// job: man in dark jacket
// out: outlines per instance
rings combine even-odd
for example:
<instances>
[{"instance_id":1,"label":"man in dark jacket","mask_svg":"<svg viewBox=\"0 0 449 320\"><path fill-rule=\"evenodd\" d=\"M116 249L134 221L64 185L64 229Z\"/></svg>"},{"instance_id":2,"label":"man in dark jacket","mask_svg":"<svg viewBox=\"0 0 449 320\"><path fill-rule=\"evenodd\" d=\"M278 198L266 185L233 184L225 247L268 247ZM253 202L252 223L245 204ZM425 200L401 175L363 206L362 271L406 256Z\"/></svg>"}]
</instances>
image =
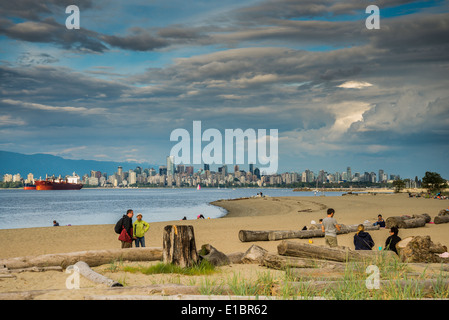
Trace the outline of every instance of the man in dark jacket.
<instances>
[{"instance_id":1,"label":"man in dark jacket","mask_svg":"<svg viewBox=\"0 0 449 320\"><path fill-rule=\"evenodd\" d=\"M130 241L125 241L121 240L122 248L130 248L132 247L133 231L132 227L133 225L132 219L133 215L133 210L129 209L127 212L127 214L123 216L123 227L126 231L129 236Z\"/></svg>"},{"instance_id":2,"label":"man in dark jacket","mask_svg":"<svg viewBox=\"0 0 449 320\"><path fill-rule=\"evenodd\" d=\"M355 250L371 250L374 245L374 242L370 234L364 231L364 227L363 224L362 224L358 226L358 230L356 234L354 236L354 240Z\"/></svg>"},{"instance_id":3,"label":"man in dark jacket","mask_svg":"<svg viewBox=\"0 0 449 320\"><path fill-rule=\"evenodd\" d=\"M398 231L399 231L397 227L391 227L390 231L390 235L387 239L385 245L385 249L393 251L397 254L398 254L396 247L396 244L401 241L401 239L398 235Z\"/></svg>"}]
</instances>

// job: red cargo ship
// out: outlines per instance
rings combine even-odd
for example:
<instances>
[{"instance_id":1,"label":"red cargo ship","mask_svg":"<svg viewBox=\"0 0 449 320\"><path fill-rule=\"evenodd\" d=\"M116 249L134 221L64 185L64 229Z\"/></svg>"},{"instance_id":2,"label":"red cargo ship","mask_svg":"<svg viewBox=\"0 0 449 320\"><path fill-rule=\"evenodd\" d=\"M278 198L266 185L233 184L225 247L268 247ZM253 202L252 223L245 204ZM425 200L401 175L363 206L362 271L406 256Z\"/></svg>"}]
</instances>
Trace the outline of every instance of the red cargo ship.
<instances>
[{"instance_id":1,"label":"red cargo ship","mask_svg":"<svg viewBox=\"0 0 449 320\"><path fill-rule=\"evenodd\" d=\"M24 189L25 190L36 190L36 185L32 184L25 184Z\"/></svg>"},{"instance_id":2,"label":"red cargo ship","mask_svg":"<svg viewBox=\"0 0 449 320\"><path fill-rule=\"evenodd\" d=\"M36 186L36 190L80 190L83 186L83 184L78 183L79 181L79 176L77 176L74 172L74 176L70 176L65 179L50 177L49 179L48 177L44 180L36 180L35 182Z\"/></svg>"}]
</instances>

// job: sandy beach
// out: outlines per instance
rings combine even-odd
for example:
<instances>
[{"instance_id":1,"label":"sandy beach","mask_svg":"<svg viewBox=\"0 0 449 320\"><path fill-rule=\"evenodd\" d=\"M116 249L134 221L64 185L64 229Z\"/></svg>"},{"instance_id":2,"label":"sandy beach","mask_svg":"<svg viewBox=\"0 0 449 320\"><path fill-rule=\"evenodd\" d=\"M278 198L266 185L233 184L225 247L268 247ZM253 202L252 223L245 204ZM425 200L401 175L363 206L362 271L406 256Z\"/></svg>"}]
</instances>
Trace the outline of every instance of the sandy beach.
<instances>
[{"instance_id":1,"label":"sandy beach","mask_svg":"<svg viewBox=\"0 0 449 320\"><path fill-rule=\"evenodd\" d=\"M342 224L357 224L369 220L373 222L377 220L377 215L382 214L385 219L391 216L428 213L433 219L441 209L449 208L449 200L442 200L418 198L409 198L407 194L366 194L342 196L290 197L271 197L215 201L213 204L225 208L229 213L222 218L151 223L146 238L146 247L162 247L163 228L167 225L193 225L198 249L204 244L210 244L224 253L245 252L253 243L271 252L276 253L279 241L266 241L242 243L238 237L239 230L297 230L310 225L311 220L317 221L325 217L327 208L334 208L337 221ZM0 230L0 259L5 258L56 253L121 248L113 229L114 225L87 225L85 226L70 226ZM15 278L0 279L0 292L16 292L32 290L64 289L67 276L64 272L48 271L46 272L25 272L16 274ZM403 238L415 235L430 235L433 242L449 245L449 224L428 224L421 228L400 230L399 236ZM174 276L131 274L105 272L108 266L94 268L103 271L111 278L126 279L126 285L142 285L170 281ZM219 276L227 276L230 272L251 276L264 269L256 265L232 265L224 268ZM82 289L65 294L42 295L41 299L83 299ZM376 246L383 246L389 234L386 229L370 231ZM339 244L353 249L353 234L338 235ZM101 286L85 280L81 285L87 288L100 288ZM324 245L324 238L313 239L314 244ZM177 279L181 282L193 280ZM309 241L297 239L293 241Z\"/></svg>"}]
</instances>

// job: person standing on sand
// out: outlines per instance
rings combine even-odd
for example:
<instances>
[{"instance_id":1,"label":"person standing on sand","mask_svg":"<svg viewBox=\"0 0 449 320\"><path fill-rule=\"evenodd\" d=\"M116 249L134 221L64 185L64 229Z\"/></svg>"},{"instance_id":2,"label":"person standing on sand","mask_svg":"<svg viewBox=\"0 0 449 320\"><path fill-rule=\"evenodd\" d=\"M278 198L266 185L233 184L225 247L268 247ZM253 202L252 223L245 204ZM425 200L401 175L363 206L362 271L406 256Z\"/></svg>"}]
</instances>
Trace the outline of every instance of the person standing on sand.
<instances>
[{"instance_id":1,"label":"person standing on sand","mask_svg":"<svg viewBox=\"0 0 449 320\"><path fill-rule=\"evenodd\" d=\"M139 247L140 243L141 247L145 247L145 234L149 229L150 225L146 222L142 220L142 214L138 212L137 216L137 220L133 223L133 230L135 242L135 247Z\"/></svg>"},{"instance_id":2,"label":"person standing on sand","mask_svg":"<svg viewBox=\"0 0 449 320\"><path fill-rule=\"evenodd\" d=\"M331 208L330 207L327 211L327 217L323 219L321 227L323 233L324 231L325 235L325 243L331 247L335 247L338 246L337 239L337 230L339 231L341 230L341 226L337 223L337 221L334 217L335 210Z\"/></svg>"},{"instance_id":3,"label":"person standing on sand","mask_svg":"<svg viewBox=\"0 0 449 320\"><path fill-rule=\"evenodd\" d=\"M132 224L133 211L134 210L130 209L126 212L128 213L122 217L122 227L127 231L125 232L129 235L128 240L124 240L120 239L121 243L121 248L132 248L133 232L133 222Z\"/></svg>"}]
</instances>

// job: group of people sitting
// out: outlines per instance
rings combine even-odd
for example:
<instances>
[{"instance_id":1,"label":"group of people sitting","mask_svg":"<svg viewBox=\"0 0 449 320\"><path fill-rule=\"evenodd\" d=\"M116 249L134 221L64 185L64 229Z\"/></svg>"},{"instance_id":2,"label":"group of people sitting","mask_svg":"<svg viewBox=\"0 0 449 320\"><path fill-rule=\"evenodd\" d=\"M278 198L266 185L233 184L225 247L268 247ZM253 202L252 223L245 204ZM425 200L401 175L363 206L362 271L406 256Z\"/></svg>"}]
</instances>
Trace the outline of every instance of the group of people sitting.
<instances>
[{"instance_id":1,"label":"group of people sitting","mask_svg":"<svg viewBox=\"0 0 449 320\"><path fill-rule=\"evenodd\" d=\"M355 250L371 250L374 246L374 241L369 233L365 232L365 228L363 224L360 224L356 233L353 241L355 246ZM397 254L396 244L402 240L398 235L399 229L396 227L391 227L389 232L390 236L386 240L384 249L393 251ZM380 228L385 228L385 221L379 213L378 220L373 224L374 226L379 225ZM381 248L379 246L379 251Z\"/></svg>"},{"instance_id":2,"label":"group of people sitting","mask_svg":"<svg viewBox=\"0 0 449 320\"><path fill-rule=\"evenodd\" d=\"M356 250L372 250L375 244L370 234L365 231L365 224L360 224L356 233L354 236L353 242ZM399 229L396 227L392 227L389 232L389 236L386 240L384 248L386 250L393 250L397 255L396 244L402 240L398 235ZM320 229L323 225L323 219L320 219L318 224L315 223L315 221L312 221L312 226L308 228L306 226L301 230L311 230ZM379 225L380 228L385 228L387 224L380 213L377 221L373 223L374 226ZM329 216L329 212L327 217L333 217L333 211ZM379 250L383 249L379 246ZM323 229L327 229L324 226Z\"/></svg>"}]
</instances>

